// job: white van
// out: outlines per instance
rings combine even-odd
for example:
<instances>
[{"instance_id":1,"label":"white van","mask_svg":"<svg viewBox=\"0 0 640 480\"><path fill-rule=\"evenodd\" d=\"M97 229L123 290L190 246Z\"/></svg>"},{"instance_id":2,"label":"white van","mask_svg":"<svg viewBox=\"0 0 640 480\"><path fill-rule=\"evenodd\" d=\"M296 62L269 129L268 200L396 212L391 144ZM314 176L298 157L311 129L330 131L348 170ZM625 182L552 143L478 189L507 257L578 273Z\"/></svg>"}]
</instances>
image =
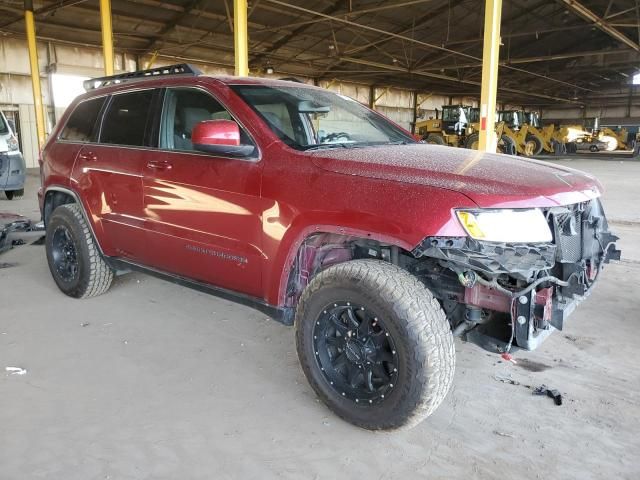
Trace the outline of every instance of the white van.
<instances>
[{"instance_id":1,"label":"white van","mask_svg":"<svg viewBox=\"0 0 640 480\"><path fill-rule=\"evenodd\" d=\"M14 129L7 120L3 112L0 110L0 191L4 191L7 199L11 200L23 196L26 170L25 162L19 148L19 144Z\"/></svg>"}]
</instances>

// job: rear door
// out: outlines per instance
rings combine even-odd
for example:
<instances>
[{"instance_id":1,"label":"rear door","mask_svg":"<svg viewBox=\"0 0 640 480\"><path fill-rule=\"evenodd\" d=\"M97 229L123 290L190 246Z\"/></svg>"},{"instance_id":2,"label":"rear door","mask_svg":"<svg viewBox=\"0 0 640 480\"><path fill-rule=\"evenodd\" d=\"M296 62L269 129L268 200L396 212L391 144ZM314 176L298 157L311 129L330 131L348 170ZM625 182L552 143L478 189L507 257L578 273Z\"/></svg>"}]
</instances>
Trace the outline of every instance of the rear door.
<instances>
[{"instance_id":1,"label":"rear door","mask_svg":"<svg viewBox=\"0 0 640 480\"><path fill-rule=\"evenodd\" d=\"M160 124L159 147L164 155L144 165L144 207L147 223L147 264L162 270L255 296L262 296L261 279L263 257L261 253L261 222L262 202L260 196L262 163L256 159L241 159L217 156L196 151L191 142L191 132L197 123L204 120L233 119L229 112L208 92L197 88L168 88L165 93ZM243 144L252 143L252 139L243 131Z\"/></svg>"},{"instance_id":2,"label":"rear door","mask_svg":"<svg viewBox=\"0 0 640 480\"><path fill-rule=\"evenodd\" d=\"M160 93L156 90L147 89L111 95L104 109L100 130L98 143L85 144L79 153L74 169L81 196L86 200L99 232L101 246L107 254L137 261L141 260L144 249L144 217L142 205L142 173L144 165L155 158L158 152L149 148L149 133L155 96Z\"/></svg>"},{"instance_id":3,"label":"rear door","mask_svg":"<svg viewBox=\"0 0 640 480\"><path fill-rule=\"evenodd\" d=\"M78 154L85 144L97 143L101 113L108 99L107 95L82 101L76 105L69 115L64 126L55 141L48 143L46 149L42 152L43 158L42 168L44 177L48 179L51 185L66 187L70 187L68 179L73 178L73 167Z\"/></svg>"}]
</instances>

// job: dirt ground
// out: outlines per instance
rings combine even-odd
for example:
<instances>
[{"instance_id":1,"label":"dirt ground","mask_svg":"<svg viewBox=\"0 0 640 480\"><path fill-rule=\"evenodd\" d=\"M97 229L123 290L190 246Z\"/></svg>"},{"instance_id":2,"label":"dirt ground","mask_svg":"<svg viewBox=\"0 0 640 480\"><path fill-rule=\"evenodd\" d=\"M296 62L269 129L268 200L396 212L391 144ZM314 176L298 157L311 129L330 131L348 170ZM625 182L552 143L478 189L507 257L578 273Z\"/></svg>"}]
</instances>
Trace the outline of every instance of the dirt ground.
<instances>
[{"instance_id":1,"label":"dirt ground","mask_svg":"<svg viewBox=\"0 0 640 480\"><path fill-rule=\"evenodd\" d=\"M319 403L298 366L292 330L253 310L138 273L119 277L108 294L91 300L76 301L60 294L50 276L42 246L22 245L1 256L0 261L16 265L0 270L0 479L258 479L413 478L640 479L640 370L638 314L640 308L640 198L637 187L640 162L591 160L562 162L595 173L608 188L604 205L622 239L623 261L605 269L594 293L578 308L563 332L556 332L536 352L518 353L516 366L467 342L456 341L457 363L454 387L436 413L412 431L374 434L345 424ZM38 177L29 177L28 198L15 202L0 200L0 209L38 217L34 194ZM557 407L549 397L534 396L528 387L544 384L561 391L565 403ZM9 374L4 367L26 368L25 375ZM508 378L520 384L503 383Z\"/></svg>"}]
</instances>

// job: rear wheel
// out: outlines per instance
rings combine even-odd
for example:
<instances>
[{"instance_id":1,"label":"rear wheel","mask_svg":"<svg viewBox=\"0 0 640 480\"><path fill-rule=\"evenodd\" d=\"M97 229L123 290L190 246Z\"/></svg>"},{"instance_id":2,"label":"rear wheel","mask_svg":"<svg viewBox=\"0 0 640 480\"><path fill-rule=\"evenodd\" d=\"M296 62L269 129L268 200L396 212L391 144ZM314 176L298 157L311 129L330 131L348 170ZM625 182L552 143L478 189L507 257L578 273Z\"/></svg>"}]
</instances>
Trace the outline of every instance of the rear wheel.
<instances>
[{"instance_id":1,"label":"rear wheel","mask_svg":"<svg viewBox=\"0 0 640 480\"><path fill-rule=\"evenodd\" d=\"M455 361L453 339L448 322L439 304L421 282L409 273L394 265L374 260L357 260L330 267L312 280L301 297L296 314L296 341L298 354L304 373L318 396L338 415L347 421L366 429L394 429L414 426L432 413L443 400L452 383Z\"/></svg>"},{"instance_id":2,"label":"rear wheel","mask_svg":"<svg viewBox=\"0 0 640 480\"><path fill-rule=\"evenodd\" d=\"M24 195L24 189L18 189L20 190L5 191L5 194L8 200L17 199L21 199Z\"/></svg>"},{"instance_id":3,"label":"rear wheel","mask_svg":"<svg viewBox=\"0 0 640 480\"><path fill-rule=\"evenodd\" d=\"M503 134L498 142L498 148L499 152L504 154L511 155L516 155L517 152L515 142L507 135Z\"/></svg>"},{"instance_id":4,"label":"rear wheel","mask_svg":"<svg viewBox=\"0 0 640 480\"><path fill-rule=\"evenodd\" d=\"M57 207L51 215L48 221L45 240L47 259L51 273L58 287L67 295L77 298L86 298L99 295L107 291L111 284L113 277L113 272L101 257L90 229L79 206L75 204L66 204Z\"/></svg>"},{"instance_id":5,"label":"rear wheel","mask_svg":"<svg viewBox=\"0 0 640 480\"><path fill-rule=\"evenodd\" d=\"M446 144L443 137L441 135L430 133L432 134L428 134L425 138L426 143L433 144L441 145L445 145Z\"/></svg>"}]
</instances>

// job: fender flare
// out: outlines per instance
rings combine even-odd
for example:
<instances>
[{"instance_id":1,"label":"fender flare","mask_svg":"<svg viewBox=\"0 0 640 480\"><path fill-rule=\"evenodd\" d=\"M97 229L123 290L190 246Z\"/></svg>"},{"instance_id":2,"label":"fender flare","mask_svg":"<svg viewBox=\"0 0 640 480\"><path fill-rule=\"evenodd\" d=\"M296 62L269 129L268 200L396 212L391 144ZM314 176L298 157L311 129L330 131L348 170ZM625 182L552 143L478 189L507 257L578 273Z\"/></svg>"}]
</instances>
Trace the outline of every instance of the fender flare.
<instances>
[{"instance_id":1,"label":"fender flare","mask_svg":"<svg viewBox=\"0 0 640 480\"><path fill-rule=\"evenodd\" d=\"M51 185L45 189L43 197L43 208L46 203L46 199L48 194L55 191L64 193L72 197L76 203L80 206L81 211L90 229L92 235L98 248L100 254L104 256L104 252L100 243L99 238L96 234L94 225L90 217L87 213L86 209L78 194L70 188L57 185ZM46 226L46 219L44 215L44 207L43 209L43 220Z\"/></svg>"}]
</instances>

